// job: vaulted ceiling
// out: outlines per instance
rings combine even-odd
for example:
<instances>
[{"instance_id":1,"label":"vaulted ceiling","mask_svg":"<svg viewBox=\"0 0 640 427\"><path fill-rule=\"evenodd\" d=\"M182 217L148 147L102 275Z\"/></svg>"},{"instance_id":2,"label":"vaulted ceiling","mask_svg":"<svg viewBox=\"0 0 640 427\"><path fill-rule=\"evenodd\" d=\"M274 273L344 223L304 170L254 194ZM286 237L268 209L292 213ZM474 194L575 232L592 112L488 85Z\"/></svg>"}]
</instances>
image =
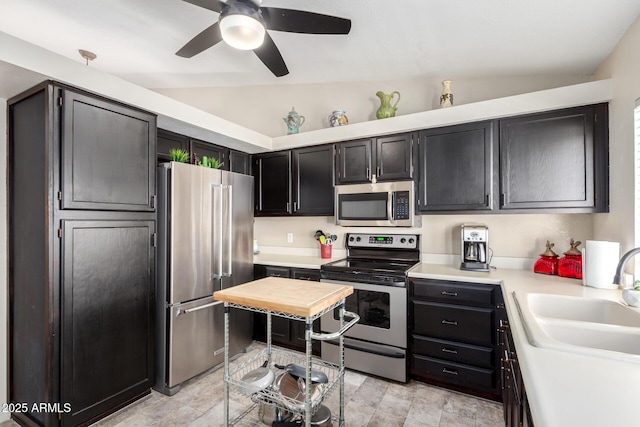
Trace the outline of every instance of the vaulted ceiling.
<instances>
[{"instance_id":1,"label":"vaulted ceiling","mask_svg":"<svg viewBox=\"0 0 640 427\"><path fill-rule=\"evenodd\" d=\"M81 62L78 48L96 52L97 58L88 65L149 88L230 86L371 80L400 80L426 76L452 76L558 74L591 74L611 51L627 29L640 16L640 0L617 0L610 2L599 0L400 0L383 2L379 0L263 0L262 5L311 11L352 19L350 35L309 35L271 31L270 35L279 47L291 74L280 78L275 78L251 51L239 51L221 43L188 60L174 55L190 39L217 20L219 14L180 0L0 0L0 31Z\"/></svg>"}]
</instances>

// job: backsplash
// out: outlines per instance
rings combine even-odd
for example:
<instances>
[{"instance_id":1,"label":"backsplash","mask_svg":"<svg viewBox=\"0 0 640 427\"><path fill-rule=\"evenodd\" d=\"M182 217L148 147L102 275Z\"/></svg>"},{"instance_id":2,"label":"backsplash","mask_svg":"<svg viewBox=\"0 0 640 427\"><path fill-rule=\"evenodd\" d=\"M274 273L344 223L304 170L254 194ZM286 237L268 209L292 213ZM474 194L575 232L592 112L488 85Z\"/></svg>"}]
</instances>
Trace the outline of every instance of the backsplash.
<instances>
[{"instance_id":1,"label":"backsplash","mask_svg":"<svg viewBox=\"0 0 640 427\"><path fill-rule=\"evenodd\" d=\"M333 217L255 217L254 236L260 247L278 247L290 254L319 256L319 246L313 235L317 229L339 236L334 245L334 258L344 246L344 235L350 232L364 232L400 234L404 232L411 232L421 235L421 251L423 261L435 263L452 263L460 257L460 225L464 223L477 222L485 224L489 227L489 246L495 258L502 260L503 266L529 266L544 250L547 239L555 243L554 251L560 255L570 248L569 243L571 238L584 242L588 239L593 239L593 214L502 214L498 215L423 215L421 228L391 228L343 227L335 225ZM293 243L287 243L287 233L293 233ZM508 259L518 259L513 263L506 262Z\"/></svg>"}]
</instances>

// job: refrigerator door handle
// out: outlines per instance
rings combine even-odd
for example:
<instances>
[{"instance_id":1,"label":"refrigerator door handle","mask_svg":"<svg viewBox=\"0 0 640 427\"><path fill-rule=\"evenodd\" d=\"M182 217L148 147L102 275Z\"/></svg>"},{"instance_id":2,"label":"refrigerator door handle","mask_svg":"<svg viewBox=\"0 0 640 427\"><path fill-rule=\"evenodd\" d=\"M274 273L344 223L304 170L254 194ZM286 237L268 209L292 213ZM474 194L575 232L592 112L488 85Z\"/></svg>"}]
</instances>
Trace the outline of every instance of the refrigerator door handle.
<instances>
[{"instance_id":1,"label":"refrigerator door handle","mask_svg":"<svg viewBox=\"0 0 640 427\"><path fill-rule=\"evenodd\" d=\"M216 301L211 303L203 305L190 309L178 309L176 315L177 316L187 314L219 305L224 303L224 301Z\"/></svg>"},{"instance_id":2,"label":"refrigerator door handle","mask_svg":"<svg viewBox=\"0 0 640 427\"><path fill-rule=\"evenodd\" d=\"M211 244L212 249L217 246L217 250L212 250L212 266L214 271L212 273L212 279L220 279L223 275L222 271L223 267L222 253L223 247L223 240L222 236L223 228L223 221L222 217L223 213L223 205L222 200L223 186L219 184L211 184L212 194L212 246ZM216 190L220 190L220 200L216 205Z\"/></svg>"},{"instance_id":3,"label":"refrigerator door handle","mask_svg":"<svg viewBox=\"0 0 640 427\"><path fill-rule=\"evenodd\" d=\"M222 270L222 275L225 277L232 277L232 261L233 247L232 243L233 239L233 190L232 185L227 185L223 187L225 187L227 191L227 243L226 266L226 271Z\"/></svg>"}]
</instances>

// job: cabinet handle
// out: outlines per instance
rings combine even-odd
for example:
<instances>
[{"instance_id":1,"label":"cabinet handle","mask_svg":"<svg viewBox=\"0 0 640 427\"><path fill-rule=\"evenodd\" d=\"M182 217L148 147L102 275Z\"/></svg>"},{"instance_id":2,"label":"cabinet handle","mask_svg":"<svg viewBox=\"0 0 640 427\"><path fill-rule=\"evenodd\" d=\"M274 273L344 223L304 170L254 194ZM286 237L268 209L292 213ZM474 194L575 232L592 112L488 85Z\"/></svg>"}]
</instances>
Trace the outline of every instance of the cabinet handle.
<instances>
[{"instance_id":1,"label":"cabinet handle","mask_svg":"<svg viewBox=\"0 0 640 427\"><path fill-rule=\"evenodd\" d=\"M268 276L273 277L283 277L281 276L283 275L279 274L273 273L275 274L271 274Z\"/></svg>"},{"instance_id":2,"label":"cabinet handle","mask_svg":"<svg viewBox=\"0 0 640 427\"><path fill-rule=\"evenodd\" d=\"M370 168L366 168L366 177L369 181L371 178L371 172Z\"/></svg>"},{"instance_id":3,"label":"cabinet handle","mask_svg":"<svg viewBox=\"0 0 640 427\"><path fill-rule=\"evenodd\" d=\"M458 326L458 322L456 321L452 321L444 319L440 322L445 325Z\"/></svg>"},{"instance_id":4,"label":"cabinet handle","mask_svg":"<svg viewBox=\"0 0 640 427\"><path fill-rule=\"evenodd\" d=\"M379 179L380 175L380 167L379 165L376 169L377 176Z\"/></svg>"},{"instance_id":5,"label":"cabinet handle","mask_svg":"<svg viewBox=\"0 0 640 427\"><path fill-rule=\"evenodd\" d=\"M453 370L445 368L443 368L442 371L443 373L451 375L458 375L458 371L457 370Z\"/></svg>"},{"instance_id":6,"label":"cabinet handle","mask_svg":"<svg viewBox=\"0 0 640 427\"><path fill-rule=\"evenodd\" d=\"M450 296L457 297L458 295L458 293L456 292L443 291L442 290L441 295L446 296Z\"/></svg>"},{"instance_id":7,"label":"cabinet handle","mask_svg":"<svg viewBox=\"0 0 640 427\"><path fill-rule=\"evenodd\" d=\"M500 207L503 207L505 205L505 201L506 197L505 198L505 193L501 193L500 198Z\"/></svg>"},{"instance_id":8,"label":"cabinet handle","mask_svg":"<svg viewBox=\"0 0 640 427\"><path fill-rule=\"evenodd\" d=\"M454 349L451 349L444 347L440 350L443 352L453 354L458 354L458 351Z\"/></svg>"},{"instance_id":9,"label":"cabinet handle","mask_svg":"<svg viewBox=\"0 0 640 427\"><path fill-rule=\"evenodd\" d=\"M312 279L308 276L300 276L298 277L297 278L297 279L302 280L306 280L308 281Z\"/></svg>"},{"instance_id":10,"label":"cabinet handle","mask_svg":"<svg viewBox=\"0 0 640 427\"><path fill-rule=\"evenodd\" d=\"M298 202L293 202L293 212L296 212L298 208L297 203Z\"/></svg>"}]
</instances>

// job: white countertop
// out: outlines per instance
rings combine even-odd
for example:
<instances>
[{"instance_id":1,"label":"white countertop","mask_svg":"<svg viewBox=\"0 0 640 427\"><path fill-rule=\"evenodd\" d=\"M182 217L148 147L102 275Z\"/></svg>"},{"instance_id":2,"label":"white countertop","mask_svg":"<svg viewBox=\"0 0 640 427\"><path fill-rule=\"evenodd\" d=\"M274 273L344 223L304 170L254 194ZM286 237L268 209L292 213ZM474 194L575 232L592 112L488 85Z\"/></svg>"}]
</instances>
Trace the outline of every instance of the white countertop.
<instances>
[{"instance_id":1,"label":"white countertop","mask_svg":"<svg viewBox=\"0 0 640 427\"><path fill-rule=\"evenodd\" d=\"M583 287L580 280L537 274L530 271L510 269L498 269L487 272L460 271L456 266L433 264L419 264L409 272L409 277L483 283L500 285L504 296L506 308L533 418L536 427L595 427L610 426L623 427L640 426L640 412L635 408L634 399L640 395L640 364L532 346L528 340L512 293L534 292L608 299L621 302L621 291ZM256 264L318 269L323 264L337 259L322 259L316 256L300 256L269 254L253 256Z\"/></svg>"},{"instance_id":2,"label":"white countertop","mask_svg":"<svg viewBox=\"0 0 640 427\"><path fill-rule=\"evenodd\" d=\"M616 426L640 426L640 413L633 402L640 393L640 364L531 346L528 341L512 292L535 292L608 299L621 301L621 291L590 288L582 286L580 280L537 274L529 271L501 269L486 273L462 271L452 266L428 264L420 264L409 273L410 277L450 280L457 280L501 285L511 328L533 418L536 427L565 427L574 426L587 427Z\"/></svg>"}]
</instances>

